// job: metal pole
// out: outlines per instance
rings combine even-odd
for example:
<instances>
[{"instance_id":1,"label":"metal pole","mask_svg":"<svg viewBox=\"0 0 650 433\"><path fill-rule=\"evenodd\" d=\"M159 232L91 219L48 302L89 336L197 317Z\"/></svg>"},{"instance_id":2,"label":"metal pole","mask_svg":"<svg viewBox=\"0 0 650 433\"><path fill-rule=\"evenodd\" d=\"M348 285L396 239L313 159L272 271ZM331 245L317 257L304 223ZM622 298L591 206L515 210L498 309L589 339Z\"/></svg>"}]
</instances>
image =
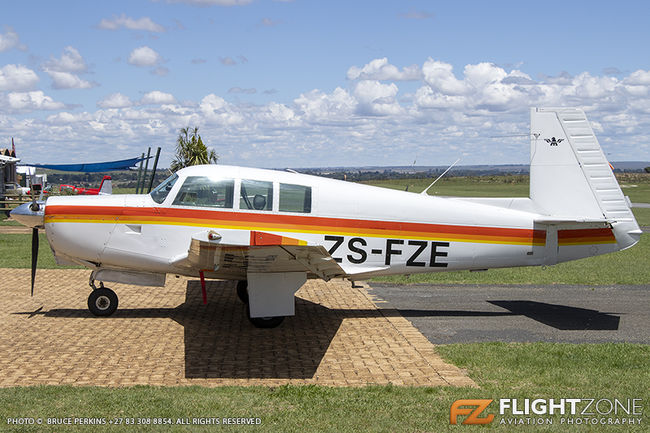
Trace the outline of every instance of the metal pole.
<instances>
[{"instance_id":1,"label":"metal pole","mask_svg":"<svg viewBox=\"0 0 650 433\"><path fill-rule=\"evenodd\" d=\"M159 158L160 153L161 151L161 147L158 147L154 161L154 165L153 165L151 177L148 188L148 193L150 193L152 188L156 172L157 165Z\"/></svg>"},{"instance_id":2,"label":"metal pole","mask_svg":"<svg viewBox=\"0 0 650 433\"><path fill-rule=\"evenodd\" d=\"M144 151L141 156L141 158L138 170L137 178L136 189L135 193L137 194L139 193L140 179L144 157Z\"/></svg>"},{"instance_id":3,"label":"metal pole","mask_svg":"<svg viewBox=\"0 0 650 433\"><path fill-rule=\"evenodd\" d=\"M147 157L145 161L145 166L142 179L142 185L140 191L142 192L144 191L144 187L146 180L147 175L148 165L149 160L151 151L151 147L148 148Z\"/></svg>"}]
</instances>

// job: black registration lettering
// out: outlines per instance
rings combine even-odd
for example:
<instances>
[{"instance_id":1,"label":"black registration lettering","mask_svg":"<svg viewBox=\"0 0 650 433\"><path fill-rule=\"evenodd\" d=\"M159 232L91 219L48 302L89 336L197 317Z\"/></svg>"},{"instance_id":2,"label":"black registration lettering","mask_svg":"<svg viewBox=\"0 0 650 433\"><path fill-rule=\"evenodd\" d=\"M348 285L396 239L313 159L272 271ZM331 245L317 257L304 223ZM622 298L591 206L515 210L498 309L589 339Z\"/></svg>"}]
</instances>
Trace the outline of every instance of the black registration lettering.
<instances>
[{"instance_id":1,"label":"black registration lettering","mask_svg":"<svg viewBox=\"0 0 650 433\"><path fill-rule=\"evenodd\" d=\"M394 239L387 239L386 248L385 265L390 265L391 263L391 256L394 255L400 255L402 254L402 250L396 250L391 247L394 245L400 245L404 244L404 240Z\"/></svg>"},{"instance_id":2,"label":"black registration lettering","mask_svg":"<svg viewBox=\"0 0 650 433\"><path fill-rule=\"evenodd\" d=\"M437 257L447 257L449 252L438 251L437 248L440 247L449 247L450 244L447 242L431 242L431 251L429 267L447 267L449 263L443 263L437 262Z\"/></svg>"},{"instance_id":3,"label":"black registration lettering","mask_svg":"<svg viewBox=\"0 0 650 433\"><path fill-rule=\"evenodd\" d=\"M427 262L421 261L415 261L428 245L428 241L411 240L407 242L409 246L418 246L418 248L409 258L406 263L406 266L425 267Z\"/></svg>"},{"instance_id":4,"label":"black registration lettering","mask_svg":"<svg viewBox=\"0 0 650 433\"><path fill-rule=\"evenodd\" d=\"M351 254L347 254L347 259L354 264L359 264L365 262L367 258L367 254L365 250L356 246L355 244L359 244L363 246L367 246L367 242L362 238L351 238L348 243L348 249L352 252L357 254L361 257L356 258Z\"/></svg>"},{"instance_id":5,"label":"black registration lettering","mask_svg":"<svg viewBox=\"0 0 650 433\"><path fill-rule=\"evenodd\" d=\"M336 250L340 247L344 240L344 237L340 236L337 236L327 235L324 237L325 241L333 241L335 242L333 246L328 250L328 252L332 258ZM342 262L342 258L334 258L335 262L340 263Z\"/></svg>"}]
</instances>

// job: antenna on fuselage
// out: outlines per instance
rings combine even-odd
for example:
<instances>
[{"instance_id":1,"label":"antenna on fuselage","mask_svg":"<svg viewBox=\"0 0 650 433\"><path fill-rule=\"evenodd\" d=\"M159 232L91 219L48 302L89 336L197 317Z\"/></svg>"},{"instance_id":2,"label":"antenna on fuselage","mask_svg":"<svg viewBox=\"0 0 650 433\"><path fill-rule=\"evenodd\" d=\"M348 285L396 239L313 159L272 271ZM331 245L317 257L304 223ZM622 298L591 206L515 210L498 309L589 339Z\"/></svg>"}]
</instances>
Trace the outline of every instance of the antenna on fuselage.
<instances>
[{"instance_id":1,"label":"antenna on fuselage","mask_svg":"<svg viewBox=\"0 0 650 433\"><path fill-rule=\"evenodd\" d=\"M453 163L439 176L423 191L419 194L426 195L427 195L427 191L452 168L462 159L460 158L459 158Z\"/></svg>"}]
</instances>

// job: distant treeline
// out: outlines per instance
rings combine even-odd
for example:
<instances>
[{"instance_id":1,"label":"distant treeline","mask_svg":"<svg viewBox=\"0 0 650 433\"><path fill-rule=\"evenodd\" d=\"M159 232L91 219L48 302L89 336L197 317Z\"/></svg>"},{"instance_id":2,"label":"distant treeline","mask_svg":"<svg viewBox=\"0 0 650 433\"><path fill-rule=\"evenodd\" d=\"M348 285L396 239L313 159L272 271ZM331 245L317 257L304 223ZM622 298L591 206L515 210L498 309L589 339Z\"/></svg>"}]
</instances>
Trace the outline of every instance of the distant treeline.
<instances>
[{"instance_id":1,"label":"distant treeline","mask_svg":"<svg viewBox=\"0 0 650 433\"><path fill-rule=\"evenodd\" d=\"M379 180L402 179L432 179L443 173L444 169L433 169L421 171L417 171L382 169L383 170L347 169L338 168L334 169L310 168L312 169L298 169L300 173L356 182ZM85 187L98 187L105 174L111 175L114 188L135 188L138 175L137 171L118 171L106 173L78 173L56 172L49 170L44 170L48 175L48 183L56 185L63 184ZM493 178L493 182L508 177L511 183L513 177L527 180L529 172L520 170L513 171L465 169L461 166L448 172L444 177L480 177ZM615 170L617 177L625 179L646 179L649 175L641 171L627 171ZM154 187L172 173L167 169L158 169L153 183ZM147 174L146 185L150 182L151 170Z\"/></svg>"}]
</instances>

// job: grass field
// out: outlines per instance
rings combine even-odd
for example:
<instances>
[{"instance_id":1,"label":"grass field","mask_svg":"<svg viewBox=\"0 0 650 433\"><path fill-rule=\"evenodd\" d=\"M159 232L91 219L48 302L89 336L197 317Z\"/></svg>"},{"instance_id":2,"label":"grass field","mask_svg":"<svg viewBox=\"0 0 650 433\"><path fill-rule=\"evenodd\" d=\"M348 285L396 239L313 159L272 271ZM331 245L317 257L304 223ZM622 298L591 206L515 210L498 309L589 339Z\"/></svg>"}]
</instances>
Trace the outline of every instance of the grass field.
<instances>
[{"instance_id":1,"label":"grass field","mask_svg":"<svg viewBox=\"0 0 650 433\"><path fill-rule=\"evenodd\" d=\"M556 398L642 398L647 405L650 386L650 346L626 344L579 345L544 343L522 344L485 343L437 346L446 359L468 370L481 389L444 387L422 388L387 386L373 386L357 388L337 388L313 386L247 387L202 388L198 387L139 387L111 389L93 387L77 388L68 386L0 389L0 428L5 431L215 431L226 426L175 426L171 428L149 425L92 428L88 427L39 429L13 428L5 424L8 417L84 417L107 418L166 418L219 417L259 417L262 425L246 427L237 426L234 431L289 432L409 432L472 431L479 427L449 425L449 407L457 399L480 398ZM568 431L556 415L554 426L518 427L517 431ZM575 431L602 432L612 430L606 426L589 426ZM647 431L647 425L621 428L614 431ZM508 427L498 426L499 416L489 427L508 432ZM487 412L497 414L496 402Z\"/></svg>"}]
</instances>

